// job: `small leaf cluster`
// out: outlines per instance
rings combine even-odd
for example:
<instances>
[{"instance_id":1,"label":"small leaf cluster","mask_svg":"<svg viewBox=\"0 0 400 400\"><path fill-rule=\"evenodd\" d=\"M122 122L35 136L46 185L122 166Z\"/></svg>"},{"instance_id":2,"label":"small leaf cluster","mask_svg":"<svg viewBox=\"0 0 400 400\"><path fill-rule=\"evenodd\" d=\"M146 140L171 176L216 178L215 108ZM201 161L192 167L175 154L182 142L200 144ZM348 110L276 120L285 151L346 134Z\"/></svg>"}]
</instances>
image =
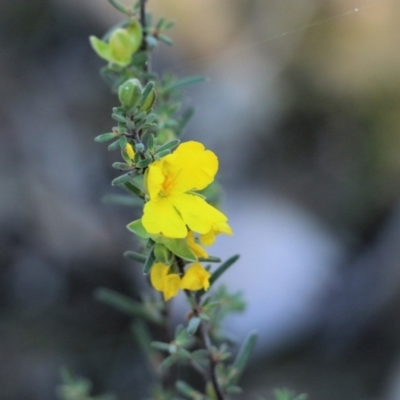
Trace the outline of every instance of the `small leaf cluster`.
<instances>
[{"instance_id":1,"label":"small leaf cluster","mask_svg":"<svg viewBox=\"0 0 400 400\"><path fill-rule=\"evenodd\" d=\"M278 400L305 400L308 398L306 394L297 395L292 391L289 390L285 388L283 389L277 389L274 391L275 399Z\"/></svg>"},{"instance_id":2,"label":"small leaf cluster","mask_svg":"<svg viewBox=\"0 0 400 400\"><path fill-rule=\"evenodd\" d=\"M73 376L70 372L63 368L62 375L62 383L57 389L57 396L59 400L115 400L114 396L109 394L105 395L95 396L89 395L92 390L92 386L91 382L85 379Z\"/></svg>"}]
</instances>

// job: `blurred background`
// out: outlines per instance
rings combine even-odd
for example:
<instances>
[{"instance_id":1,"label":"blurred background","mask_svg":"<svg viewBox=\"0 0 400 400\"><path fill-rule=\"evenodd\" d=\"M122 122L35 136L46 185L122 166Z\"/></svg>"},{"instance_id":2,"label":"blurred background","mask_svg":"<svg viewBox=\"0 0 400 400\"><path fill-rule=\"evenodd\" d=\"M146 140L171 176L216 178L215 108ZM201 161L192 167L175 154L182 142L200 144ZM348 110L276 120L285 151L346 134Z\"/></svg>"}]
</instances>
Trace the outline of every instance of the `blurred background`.
<instances>
[{"instance_id":1,"label":"blurred background","mask_svg":"<svg viewBox=\"0 0 400 400\"><path fill-rule=\"evenodd\" d=\"M207 75L208 83L189 89L189 103L198 109L185 138L196 138L220 155L219 181L225 186L224 211L228 214L235 236L221 237L211 253L222 258L241 252L240 262L226 274L225 282L233 289L242 291L249 307L245 313L228 321L226 328L240 339L253 328L260 332L257 354L244 379L247 400L261 394L270 400L272 388L284 386L322 400L396 400L400 398L400 5L397 0L189 0L149 0L149 11L179 22L171 32L175 45L171 48L160 46L154 56L152 67L159 72L167 68L181 75ZM145 288L139 267L123 259L122 253L135 245L124 225L138 216L135 210L102 204L101 196L115 192L109 182L118 173L109 166L118 156L93 142L93 138L111 128L110 108L117 103L97 73L103 64L89 48L88 35L100 36L121 17L105 0L1 0L0 5L0 260L0 400L53 400L62 365L94 381L94 393L115 392L119 399L138 399L146 395L149 372L130 334L130 319L93 299L95 288L108 287L136 298ZM175 315L183 314L178 300Z\"/></svg>"}]
</instances>

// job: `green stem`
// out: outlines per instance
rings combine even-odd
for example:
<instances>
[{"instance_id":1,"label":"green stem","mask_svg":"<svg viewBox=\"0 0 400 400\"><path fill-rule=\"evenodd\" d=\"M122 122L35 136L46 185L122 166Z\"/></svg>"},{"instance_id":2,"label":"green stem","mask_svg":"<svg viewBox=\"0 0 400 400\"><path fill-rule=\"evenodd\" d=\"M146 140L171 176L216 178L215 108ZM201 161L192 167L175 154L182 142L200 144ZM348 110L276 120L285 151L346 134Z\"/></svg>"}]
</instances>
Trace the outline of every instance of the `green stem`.
<instances>
[{"instance_id":1,"label":"green stem","mask_svg":"<svg viewBox=\"0 0 400 400\"><path fill-rule=\"evenodd\" d=\"M147 31L146 10L146 4L147 0L140 0L140 23L142 27L143 37L142 36L141 50L145 52L147 52L147 61L145 64L144 68L145 72L149 72L150 68L150 58L147 51L148 50L147 45Z\"/></svg>"}]
</instances>

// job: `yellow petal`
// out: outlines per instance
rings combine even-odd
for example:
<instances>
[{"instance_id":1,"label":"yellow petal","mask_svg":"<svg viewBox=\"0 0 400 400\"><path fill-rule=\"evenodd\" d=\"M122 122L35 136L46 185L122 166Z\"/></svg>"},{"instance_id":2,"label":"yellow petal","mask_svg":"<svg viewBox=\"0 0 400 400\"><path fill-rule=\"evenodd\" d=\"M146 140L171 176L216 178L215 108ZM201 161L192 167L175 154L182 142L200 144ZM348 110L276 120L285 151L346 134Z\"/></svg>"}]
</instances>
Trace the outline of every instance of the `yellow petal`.
<instances>
[{"instance_id":1,"label":"yellow petal","mask_svg":"<svg viewBox=\"0 0 400 400\"><path fill-rule=\"evenodd\" d=\"M190 248L197 257L206 258L208 258L208 254L195 240L194 235L195 234L191 231L188 232L187 240L187 244L188 244Z\"/></svg>"},{"instance_id":2,"label":"yellow petal","mask_svg":"<svg viewBox=\"0 0 400 400\"><path fill-rule=\"evenodd\" d=\"M129 143L127 143L125 147L125 150L129 157L129 158L133 160L133 159L135 155L132 145Z\"/></svg>"},{"instance_id":3,"label":"yellow petal","mask_svg":"<svg viewBox=\"0 0 400 400\"><path fill-rule=\"evenodd\" d=\"M142 223L147 232L151 234L161 234L169 238L185 238L187 235L187 230L186 225L182 218L168 198L163 198L157 197L153 200L149 200L144 207L144 213L142 219Z\"/></svg>"},{"instance_id":4,"label":"yellow petal","mask_svg":"<svg viewBox=\"0 0 400 400\"><path fill-rule=\"evenodd\" d=\"M202 234L208 233L212 228L213 224L227 221L227 217L225 215L209 204L202 198L196 195L181 193L177 193L173 192L168 198L176 209L178 210L185 224L193 231Z\"/></svg>"},{"instance_id":5,"label":"yellow petal","mask_svg":"<svg viewBox=\"0 0 400 400\"><path fill-rule=\"evenodd\" d=\"M210 286L209 279L211 275L206 269L202 267L200 263L194 263L186 272L184 276L181 281L181 286L180 284L181 289L186 289L195 291L198 290L203 289L207 290Z\"/></svg>"},{"instance_id":6,"label":"yellow petal","mask_svg":"<svg viewBox=\"0 0 400 400\"><path fill-rule=\"evenodd\" d=\"M150 274L150 280L153 287L158 291L163 292L164 300L167 301L171 298L177 295L180 288L181 278L176 274L168 274L169 267L161 263L157 263L152 266Z\"/></svg>"},{"instance_id":7,"label":"yellow petal","mask_svg":"<svg viewBox=\"0 0 400 400\"><path fill-rule=\"evenodd\" d=\"M147 172L146 177L146 185L150 198L151 199L156 198L162 189L165 178L163 172L163 165L162 161L156 161L150 165Z\"/></svg>"},{"instance_id":8,"label":"yellow petal","mask_svg":"<svg viewBox=\"0 0 400 400\"><path fill-rule=\"evenodd\" d=\"M214 224L212 228L208 233L200 235L200 241L203 245L208 246L212 245L215 241L215 236L219 234L224 233L230 235L234 234L233 233L229 225L226 222L223 222Z\"/></svg>"},{"instance_id":9,"label":"yellow petal","mask_svg":"<svg viewBox=\"0 0 400 400\"><path fill-rule=\"evenodd\" d=\"M176 274L170 274L166 276L164 284L164 291L163 289L164 300L167 301L171 298L176 296L178 293L180 289L181 283L181 278Z\"/></svg>"},{"instance_id":10,"label":"yellow petal","mask_svg":"<svg viewBox=\"0 0 400 400\"><path fill-rule=\"evenodd\" d=\"M184 192L191 190L199 190L204 188L212 182L218 169L218 160L215 154L209 150L205 150L203 144L194 141L191 141L180 144L179 146L172 154L167 156L163 159L167 166L169 172L176 177L176 182L173 190Z\"/></svg>"}]
</instances>

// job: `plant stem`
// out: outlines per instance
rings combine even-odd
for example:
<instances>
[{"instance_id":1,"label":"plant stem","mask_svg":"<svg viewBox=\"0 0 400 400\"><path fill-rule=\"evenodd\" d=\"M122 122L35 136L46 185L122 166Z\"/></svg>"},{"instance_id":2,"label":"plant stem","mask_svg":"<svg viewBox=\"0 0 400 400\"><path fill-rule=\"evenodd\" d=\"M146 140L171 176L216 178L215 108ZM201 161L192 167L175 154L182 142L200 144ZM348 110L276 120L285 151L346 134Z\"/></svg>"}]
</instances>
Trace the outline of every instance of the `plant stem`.
<instances>
[{"instance_id":1,"label":"plant stem","mask_svg":"<svg viewBox=\"0 0 400 400\"><path fill-rule=\"evenodd\" d=\"M226 400L221 387L218 382L216 371L216 366L217 364L212 355L212 344L207 327L205 321L202 321L198 331L200 340L204 348L208 351L209 355L209 363L210 369L209 373L212 384L216 395L218 400ZM184 291L189 302L192 306L192 311L194 316L198 316L200 307L200 300L196 295L192 296L192 293L188 290L184 290ZM181 258L177 257L176 259L179 270L182 272L184 271L184 262ZM194 299L194 307L193 303L192 299Z\"/></svg>"},{"instance_id":2,"label":"plant stem","mask_svg":"<svg viewBox=\"0 0 400 400\"><path fill-rule=\"evenodd\" d=\"M140 23L142 27L143 37L142 36L141 50L145 52L147 52L147 31L146 10L146 4L147 0L140 0ZM145 72L149 72L150 68L150 58L148 55L144 68Z\"/></svg>"}]
</instances>

